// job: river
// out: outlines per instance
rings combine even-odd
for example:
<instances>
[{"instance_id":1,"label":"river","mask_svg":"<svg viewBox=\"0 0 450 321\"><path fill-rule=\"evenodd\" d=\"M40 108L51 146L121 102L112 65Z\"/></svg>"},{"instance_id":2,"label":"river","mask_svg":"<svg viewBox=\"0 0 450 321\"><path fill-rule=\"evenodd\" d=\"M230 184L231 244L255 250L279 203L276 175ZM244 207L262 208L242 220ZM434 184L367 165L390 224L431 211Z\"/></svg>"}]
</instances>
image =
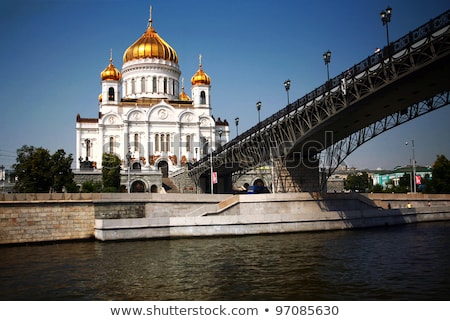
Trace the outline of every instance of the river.
<instances>
[{"instance_id":1,"label":"river","mask_svg":"<svg viewBox=\"0 0 450 321\"><path fill-rule=\"evenodd\" d=\"M191 238L186 239L107 242L94 241L0 247L0 300L239 300L450 300L450 222L435 222L355 230L231 237Z\"/></svg>"}]
</instances>

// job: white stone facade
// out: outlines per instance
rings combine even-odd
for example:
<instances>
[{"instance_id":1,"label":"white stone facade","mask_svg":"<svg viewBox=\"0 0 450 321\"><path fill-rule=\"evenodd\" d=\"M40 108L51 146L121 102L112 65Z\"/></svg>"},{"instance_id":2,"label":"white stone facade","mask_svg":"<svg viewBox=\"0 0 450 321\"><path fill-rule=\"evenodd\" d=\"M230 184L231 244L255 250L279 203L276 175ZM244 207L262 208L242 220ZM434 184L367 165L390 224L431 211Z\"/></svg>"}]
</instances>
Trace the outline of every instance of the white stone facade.
<instances>
[{"instance_id":1,"label":"white stone facade","mask_svg":"<svg viewBox=\"0 0 450 321\"><path fill-rule=\"evenodd\" d=\"M162 171L164 175L178 170L187 162L194 162L207 154L211 144L215 148L228 142L230 133L227 121L213 118L210 100L211 80L202 69L201 60L199 70L191 79L191 98L185 94L183 83L180 90L179 78L181 73L175 51L154 31L150 21L146 33L125 51L121 73L114 65L111 57L109 66L101 73L101 94L99 98L99 118L83 118L78 114L76 124L76 170L85 167L82 163L90 163L95 171L102 168L102 153L115 153L122 161L124 169L127 165L127 153L131 153L131 168L144 172ZM171 49L171 57L164 53ZM162 45L164 51L159 50Z\"/></svg>"}]
</instances>

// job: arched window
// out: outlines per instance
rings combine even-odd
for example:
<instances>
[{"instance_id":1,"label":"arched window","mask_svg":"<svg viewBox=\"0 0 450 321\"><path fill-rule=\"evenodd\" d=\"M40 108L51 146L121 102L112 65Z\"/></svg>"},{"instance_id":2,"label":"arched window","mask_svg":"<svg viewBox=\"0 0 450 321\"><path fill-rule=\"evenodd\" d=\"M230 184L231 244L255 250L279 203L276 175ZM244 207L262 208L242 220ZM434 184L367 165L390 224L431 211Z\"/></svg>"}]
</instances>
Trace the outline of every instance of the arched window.
<instances>
[{"instance_id":1,"label":"arched window","mask_svg":"<svg viewBox=\"0 0 450 321\"><path fill-rule=\"evenodd\" d=\"M85 140L86 148L86 157L91 157L91 143L89 139L87 139Z\"/></svg>"},{"instance_id":2,"label":"arched window","mask_svg":"<svg viewBox=\"0 0 450 321\"><path fill-rule=\"evenodd\" d=\"M142 77L141 80L141 93L145 93L146 91L145 80L146 82L145 77Z\"/></svg>"},{"instance_id":3,"label":"arched window","mask_svg":"<svg viewBox=\"0 0 450 321\"><path fill-rule=\"evenodd\" d=\"M200 96L200 104L206 104L206 95L204 91L201 91Z\"/></svg>"},{"instance_id":4,"label":"arched window","mask_svg":"<svg viewBox=\"0 0 450 321\"><path fill-rule=\"evenodd\" d=\"M186 152L190 152L191 150L191 137L192 136L188 135L186 137Z\"/></svg>"},{"instance_id":5,"label":"arched window","mask_svg":"<svg viewBox=\"0 0 450 321\"><path fill-rule=\"evenodd\" d=\"M135 81L134 77L131 81L131 93L134 94L135 94Z\"/></svg>"},{"instance_id":6,"label":"arched window","mask_svg":"<svg viewBox=\"0 0 450 321\"><path fill-rule=\"evenodd\" d=\"M108 91L108 100L110 101L114 101L115 99L115 92L113 87L110 87Z\"/></svg>"},{"instance_id":7,"label":"arched window","mask_svg":"<svg viewBox=\"0 0 450 321\"><path fill-rule=\"evenodd\" d=\"M165 151L170 151L170 134L166 134L166 146Z\"/></svg>"},{"instance_id":8,"label":"arched window","mask_svg":"<svg viewBox=\"0 0 450 321\"><path fill-rule=\"evenodd\" d=\"M161 145L161 150L162 152L165 151L165 140L164 142L165 138L165 135L163 134L160 135L161 139L161 142L160 147Z\"/></svg>"},{"instance_id":9,"label":"arched window","mask_svg":"<svg viewBox=\"0 0 450 321\"><path fill-rule=\"evenodd\" d=\"M152 91L153 93L157 93L157 77L153 77L152 85L153 85Z\"/></svg>"},{"instance_id":10,"label":"arched window","mask_svg":"<svg viewBox=\"0 0 450 321\"><path fill-rule=\"evenodd\" d=\"M167 78L164 78L163 85L164 92L166 95L167 91L167 87L168 89L167 82Z\"/></svg>"},{"instance_id":11,"label":"arched window","mask_svg":"<svg viewBox=\"0 0 450 321\"><path fill-rule=\"evenodd\" d=\"M139 151L139 134L136 133L134 136L134 149L136 152Z\"/></svg>"},{"instance_id":12,"label":"arched window","mask_svg":"<svg viewBox=\"0 0 450 321\"><path fill-rule=\"evenodd\" d=\"M114 153L114 137L110 137L109 140L109 153L112 154Z\"/></svg>"},{"instance_id":13,"label":"arched window","mask_svg":"<svg viewBox=\"0 0 450 321\"><path fill-rule=\"evenodd\" d=\"M160 151L160 143L159 134L155 134L155 152Z\"/></svg>"}]
</instances>

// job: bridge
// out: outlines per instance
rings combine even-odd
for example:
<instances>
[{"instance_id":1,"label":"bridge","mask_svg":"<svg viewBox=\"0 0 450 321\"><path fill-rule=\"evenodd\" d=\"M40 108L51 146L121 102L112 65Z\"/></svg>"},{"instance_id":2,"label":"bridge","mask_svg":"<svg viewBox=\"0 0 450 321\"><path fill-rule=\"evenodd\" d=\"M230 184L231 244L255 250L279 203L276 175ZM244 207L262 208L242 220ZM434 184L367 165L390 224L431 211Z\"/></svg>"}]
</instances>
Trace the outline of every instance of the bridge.
<instances>
[{"instance_id":1,"label":"bridge","mask_svg":"<svg viewBox=\"0 0 450 321\"><path fill-rule=\"evenodd\" d=\"M450 94L450 9L444 13L412 31L373 54L251 128L191 166L188 174L199 185L204 184L207 190L212 170L216 172L221 182L219 192L229 192L237 173L243 173L262 165L270 166L272 171L273 189L279 192L322 191L328 178L345 158L363 144L384 132L449 104Z\"/></svg>"}]
</instances>

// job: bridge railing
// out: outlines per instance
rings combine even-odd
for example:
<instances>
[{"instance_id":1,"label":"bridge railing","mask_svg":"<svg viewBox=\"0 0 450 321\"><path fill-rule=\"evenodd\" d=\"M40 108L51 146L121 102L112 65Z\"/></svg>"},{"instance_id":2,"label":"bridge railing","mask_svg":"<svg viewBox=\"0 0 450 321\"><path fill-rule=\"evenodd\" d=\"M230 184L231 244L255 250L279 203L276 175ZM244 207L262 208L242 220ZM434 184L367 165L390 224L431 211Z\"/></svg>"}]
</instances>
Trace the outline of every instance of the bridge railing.
<instances>
[{"instance_id":1,"label":"bridge railing","mask_svg":"<svg viewBox=\"0 0 450 321\"><path fill-rule=\"evenodd\" d=\"M271 125L290 113L304 107L327 92L337 90L341 87L341 80L353 78L360 74L365 72L383 61L398 54L403 50L422 40L427 38L437 31L442 29L450 24L450 9L426 23L386 46L381 50L369 56L345 71L341 73L302 97L257 124L239 135L235 138L224 145L218 150L212 153L213 158L232 146L242 141L266 127L270 127ZM210 159L208 154L192 166L195 167Z\"/></svg>"}]
</instances>

